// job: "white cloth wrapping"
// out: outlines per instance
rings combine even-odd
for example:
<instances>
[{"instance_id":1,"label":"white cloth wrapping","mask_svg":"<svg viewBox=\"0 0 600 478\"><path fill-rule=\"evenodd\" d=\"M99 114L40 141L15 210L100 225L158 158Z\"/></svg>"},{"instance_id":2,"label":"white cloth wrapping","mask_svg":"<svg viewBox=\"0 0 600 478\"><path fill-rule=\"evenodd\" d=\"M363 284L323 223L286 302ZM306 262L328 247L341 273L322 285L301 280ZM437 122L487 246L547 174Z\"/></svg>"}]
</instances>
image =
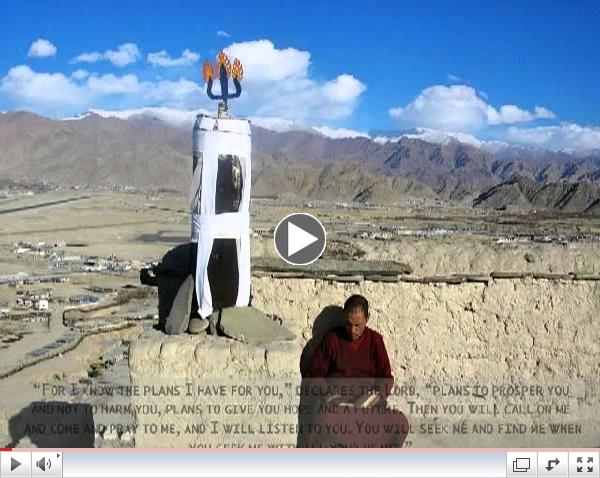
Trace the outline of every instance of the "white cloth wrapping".
<instances>
[{"instance_id":1,"label":"white cloth wrapping","mask_svg":"<svg viewBox=\"0 0 600 478\"><path fill-rule=\"evenodd\" d=\"M195 208L192 212L192 241L198 240L198 249L196 267L196 291L199 307L198 313L205 319L213 312L212 300L207 269L215 237L236 239L239 280L236 306L248 306L250 298L250 255L249 214L251 179L251 148L250 125L247 120L229 119L219 119L203 116L200 119L200 129L197 143L203 159L198 165L192 179L192 188L197 189L190 192L191 206ZM242 171L242 196L238 212L215 214L215 197L219 155L233 155L239 158ZM199 203L192 199L199 198ZM201 188L198 195L198 184Z\"/></svg>"}]
</instances>

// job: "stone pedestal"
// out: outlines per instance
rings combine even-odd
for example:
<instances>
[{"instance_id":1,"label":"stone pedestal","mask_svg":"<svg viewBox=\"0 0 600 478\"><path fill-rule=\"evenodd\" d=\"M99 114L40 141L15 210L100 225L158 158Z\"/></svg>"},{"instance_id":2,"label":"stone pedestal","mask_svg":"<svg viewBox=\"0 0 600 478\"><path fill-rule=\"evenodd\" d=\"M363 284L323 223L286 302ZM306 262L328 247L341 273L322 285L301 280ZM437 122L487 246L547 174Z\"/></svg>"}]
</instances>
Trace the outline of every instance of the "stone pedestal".
<instances>
[{"instance_id":1,"label":"stone pedestal","mask_svg":"<svg viewBox=\"0 0 600 478\"><path fill-rule=\"evenodd\" d=\"M130 366L133 388L132 393L137 425L135 439L137 447L293 447L297 442L299 366L301 347L297 342L282 342L260 347L245 344L227 338L208 335L192 336L170 336L154 331L148 331L130 347Z\"/></svg>"}]
</instances>

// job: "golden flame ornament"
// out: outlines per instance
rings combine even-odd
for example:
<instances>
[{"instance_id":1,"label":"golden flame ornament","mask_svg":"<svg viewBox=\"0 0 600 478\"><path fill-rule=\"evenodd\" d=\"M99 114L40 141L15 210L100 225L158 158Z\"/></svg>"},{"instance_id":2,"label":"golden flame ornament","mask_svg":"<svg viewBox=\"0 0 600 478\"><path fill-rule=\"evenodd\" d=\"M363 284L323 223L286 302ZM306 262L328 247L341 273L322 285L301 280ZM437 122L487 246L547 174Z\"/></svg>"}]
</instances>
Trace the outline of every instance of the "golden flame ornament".
<instances>
[{"instance_id":1,"label":"golden flame ornament","mask_svg":"<svg viewBox=\"0 0 600 478\"><path fill-rule=\"evenodd\" d=\"M203 75L204 81L208 82L210 80L214 79L216 76L211 63L209 60L206 60L203 66Z\"/></svg>"},{"instance_id":2,"label":"golden flame ornament","mask_svg":"<svg viewBox=\"0 0 600 478\"><path fill-rule=\"evenodd\" d=\"M232 78L241 81L243 77L243 68L241 63L239 59L235 59L231 70L231 74Z\"/></svg>"},{"instance_id":3,"label":"golden flame ornament","mask_svg":"<svg viewBox=\"0 0 600 478\"><path fill-rule=\"evenodd\" d=\"M217 55L217 59L216 68L217 72L221 70L220 69L221 65L225 66L226 73L229 78L231 75L231 66L230 61L226 54L222 51Z\"/></svg>"},{"instance_id":4,"label":"golden flame ornament","mask_svg":"<svg viewBox=\"0 0 600 478\"><path fill-rule=\"evenodd\" d=\"M233 66L225 52L221 51L217 55L214 67L208 59L203 66L203 75L204 79L207 84L207 95L214 100L222 100L223 111L227 111L227 100L234 98L238 98L241 94L242 89L240 81L243 79L243 68L239 59L234 59ZM218 80L221 87L221 95L216 95L212 92L213 82ZM235 92L230 94L229 83L230 77L235 87ZM221 112L221 103L219 106Z\"/></svg>"}]
</instances>

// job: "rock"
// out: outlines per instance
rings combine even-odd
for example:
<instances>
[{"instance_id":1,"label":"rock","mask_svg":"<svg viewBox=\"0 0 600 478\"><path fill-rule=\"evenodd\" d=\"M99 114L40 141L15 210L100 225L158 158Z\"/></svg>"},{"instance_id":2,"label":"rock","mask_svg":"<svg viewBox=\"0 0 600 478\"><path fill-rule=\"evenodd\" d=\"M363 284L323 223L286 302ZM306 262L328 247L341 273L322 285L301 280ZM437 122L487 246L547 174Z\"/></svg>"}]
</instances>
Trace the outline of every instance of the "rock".
<instances>
[{"instance_id":1,"label":"rock","mask_svg":"<svg viewBox=\"0 0 600 478\"><path fill-rule=\"evenodd\" d=\"M199 334L205 331L209 326L209 320L203 319L196 317L192 317L189 322L188 331L191 334Z\"/></svg>"},{"instance_id":2,"label":"rock","mask_svg":"<svg viewBox=\"0 0 600 478\"><path fill-rule=\"evenodd\" d=\"M337 282L358 283L362 282L364 279L364 275L353 275L333 274L329 274L324 277L325 280Z\"/></svg>"},{"instance_id":3,"label":"rock","mask_svg":"<svg viewBox=\"0 0 600 478\"><path fill-rule=\"evenodd\" d=\"M278 341L286 341L295 339L295 335L285 327L279 324L273 319L262 312L252 307L233 307L222 309L217 327L220 333L245 343L257 345L263 344L267 344Z\"/></svg>"},{"instance_id":4,"label":"rock","mask_svg":"<svg viewBox=\"0 0 600 478\"><path fill-rule=\"evenodd\" d=\"M166 322L174 305L174 301L182 286L192 272L194 261L195 245L190 243L179 245L167 252L159 264L153 267L152 271L156 278L156 282L158 286L159 310L159 330L166 330Z\"/></svg>"},{"instance_id":5,"label":"rock","mask_svg":"<svg viewBox=\"0 0 600 478\"><path fill-rule=\"evenodd\" d=\"M172 304L171 309L165 323L165 330L167 334L172 335L183 334L188 328L189 321L194 290L194 280L192 275L189 275L180 286Z\"/></svg>"},{"instance_id":6,"label":"rock","mask_svg":"<svg viewBox=\"0 0 600 478\"><path fill-rule=\"evenodd\" d=\"M571 280L572 276L568 274L545 273L533 273L533 278L536 279L560 280Z\"/></svg>"},{"instance_id":7,"label":"rock","mask_svg":"<svg viewBox=\"0 0 600 478\"><path fill-rule=\"evenodd\" d=\"M573 277L573 280L583 280L596 281L600 281L600 275L596 275L587 273L575 273Z\"/></svg>"},{"instance_id":8,"label":"rock","mask_svg":"<svg viewBox=\"0 0 600 478\"><path fill-rule=\"evenodd\" d=\"M217 325L219 320L220 312L221 311L214 311L208 318L210 334L215 336L219 335L219 331Z\"/></svg>"},{"instance_id":9,"label":"rock","mask_svg":"<svg viewBox=\"0 0 600 478\"><path fill-rule=\"evenodd\" d=\"M262 271L263 272L289 272L331 274L350 275L360 275L373 274L386 275L411 274L413 271L412 267L408 264L392 261L369 261L343 260L321 259L308 265L304 266L291 265L277 258L261 257L251 257L252 272Z\"/></svg>"},{"instance_id":10,"label":"rock","mask_svg":"<svg viewBox=\"0 0 600 478\"><path fill-rule=\"evenodd\" d=\"M448 276L439 276L423 277L423 282L421 283L428 284L442 283L449 284L461 284L465 279L461 276L455 276L452 275Z\"/></svg>"},{"instance_id":11,"label":"rock","mask_svg":"<svg viewBox=\"0 0 600 478\"><path fill-rule=\"evenodd\" d=\"M535 263L536 261L535 256L532 255L534 254L529 253L525 253L524 257L527 263Z\"/></svg>"},{"instance_id":12,"label":"rock","mask_svg":"<svg viewBox=\"0 0 600 478\"><path fill-rule=\"evenodd\" d=\"M458 277L462 278L464 282L481 283L485 283L486 285L490 282L491 278L487 275L483 274L455 274L456 277Z\"/></svg>"},{"instance_id":13,"label":"rock","mask_svg":"<svg viewBox=\"0 0 600 478\"><path fill-rule=\"evenodd\" d=\"M506 272L494 271L489 274L494 279L522 279L532 277L532 274L528 272Z\"/></svg>"},{"instance_id":14,"label":"rock","mask_svg":"<svg viewBox=\"0 0 600 478\"><path fill-rule=\"evenodd\" d=\"M388 275L378 275L374 274L376 275L368 275L363 278L366 280L376 282L398 282L399 279L397 275L396 276L392 275L386 276Z\"/></svg>"}]
</instances>

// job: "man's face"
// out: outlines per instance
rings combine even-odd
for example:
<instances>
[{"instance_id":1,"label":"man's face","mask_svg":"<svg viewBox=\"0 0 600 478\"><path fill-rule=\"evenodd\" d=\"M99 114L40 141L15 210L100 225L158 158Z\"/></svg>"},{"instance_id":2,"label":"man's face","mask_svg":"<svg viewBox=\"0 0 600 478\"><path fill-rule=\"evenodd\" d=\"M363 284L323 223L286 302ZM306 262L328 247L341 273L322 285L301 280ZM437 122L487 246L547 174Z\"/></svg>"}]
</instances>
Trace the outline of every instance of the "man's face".
<instances>
[{"instance_id":1,"label":"man's face","mask_svg":"<svg viewBox=\"0 0 600 478\"><path fill-rule=\"evenodd\" d=\"M368 318L364 312L361 308L356 308L345 312L346 329L352 341L357 340L361 337L364 332Z\"/></svg>"}]
</instances>

